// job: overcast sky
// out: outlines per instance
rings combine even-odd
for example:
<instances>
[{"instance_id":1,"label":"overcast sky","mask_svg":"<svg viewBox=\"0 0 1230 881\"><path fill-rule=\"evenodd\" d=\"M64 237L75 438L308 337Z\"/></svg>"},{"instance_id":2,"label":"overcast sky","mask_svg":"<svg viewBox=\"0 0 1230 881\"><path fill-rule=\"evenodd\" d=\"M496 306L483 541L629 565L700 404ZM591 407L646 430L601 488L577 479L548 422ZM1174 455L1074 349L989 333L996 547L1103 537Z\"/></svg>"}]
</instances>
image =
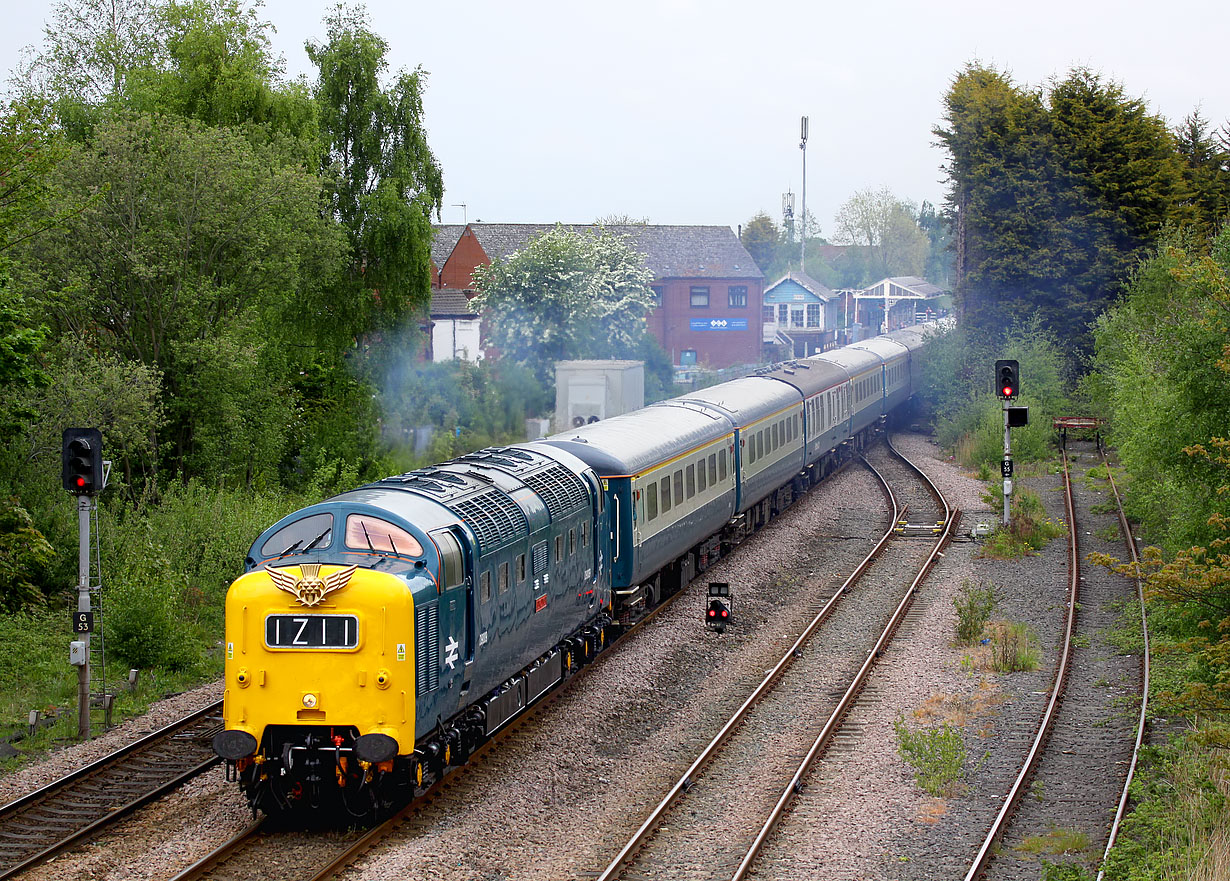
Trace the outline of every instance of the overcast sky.
<instances>
[{"instance_id":1,"label":"overcast sky","mask_svg":"<svg viewBox=\"0 0 1230 881\"><path fill-rule=\"evenodd\" d=\"M974 59L1010 72L1018 84L1039 85L1080 65L1099 71L1175 125L1197 106L1217 126L1230 120L1230 78L1226 58L1230 7L1214 0L1119 0L1034 0L1030 3L962 2L701 2L697 0L421 3L376 0L367 4L374 30L389 42L391 68L422 66L429 74L425 111L430 144L444 171L444 222L589 222L614 213L669 224L720 224L736 227L762 209L780 221L782 194L791 189L801 203L800 116L810 116L806 203L828 236L839 206L857 190L887 186L902 199L943 201L943 154L933 143L944 94L956 72ZM272 41L292 74L311 74L303 42L323 39L324 0L267 0L262 15L278 29ZM4 69L12 69L21 47L40 43L53 2L8 0L0 46Z\"/></svg>"}]
</instances>

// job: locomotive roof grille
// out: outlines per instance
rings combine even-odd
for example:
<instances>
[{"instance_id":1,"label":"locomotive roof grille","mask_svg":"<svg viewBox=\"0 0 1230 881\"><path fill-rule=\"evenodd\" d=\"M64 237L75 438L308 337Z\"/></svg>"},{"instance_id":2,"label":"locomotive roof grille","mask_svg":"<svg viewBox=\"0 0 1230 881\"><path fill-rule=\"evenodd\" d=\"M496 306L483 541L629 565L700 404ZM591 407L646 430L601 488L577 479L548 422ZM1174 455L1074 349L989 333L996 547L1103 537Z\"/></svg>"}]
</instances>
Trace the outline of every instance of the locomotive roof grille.
<instances>
[{"instance_id":1,"label":"locomotive roof grille","mask_svg":"<svg viewBox=\"0 0 1230 881\"><path fill-rule=\"evenodd\" d=\"M451 507L472 529L478 539L481 551L487 553L528 536L528 522L522 509L511 499L501 491L494 488L454 503Z\"/></svg>"},{"instance_id":2,"label":"locomotive roof grille","mask_svg":"<svg viewBox=\"0 0 1230 881\"><path fill-rule=\"evenodd\" d=\"M574 472L556 463L549 468L521 476L527 486L543 499L553 520L556 520L588 504L588 494L581 480Z\"/></svg>"}]
</instances>

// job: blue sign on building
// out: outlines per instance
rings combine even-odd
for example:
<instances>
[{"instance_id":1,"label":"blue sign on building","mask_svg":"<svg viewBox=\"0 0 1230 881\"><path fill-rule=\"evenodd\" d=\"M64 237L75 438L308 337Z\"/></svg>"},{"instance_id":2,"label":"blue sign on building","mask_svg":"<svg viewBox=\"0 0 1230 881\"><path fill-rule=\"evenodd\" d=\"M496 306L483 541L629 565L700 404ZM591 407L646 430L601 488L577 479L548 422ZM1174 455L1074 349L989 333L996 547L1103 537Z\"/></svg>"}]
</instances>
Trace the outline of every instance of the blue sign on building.
<instances>
[{"instance_id":1,"label":"blue sign on building","mask_svg":"<svg viewBox=\"0 0 1230 881\"><path fill-rule=\"evenodd\" d=\"M694 332L707 331L746 331L748 327L748 318L691 318L690 323L690 330Z\"/></svg>"}]
</instances>

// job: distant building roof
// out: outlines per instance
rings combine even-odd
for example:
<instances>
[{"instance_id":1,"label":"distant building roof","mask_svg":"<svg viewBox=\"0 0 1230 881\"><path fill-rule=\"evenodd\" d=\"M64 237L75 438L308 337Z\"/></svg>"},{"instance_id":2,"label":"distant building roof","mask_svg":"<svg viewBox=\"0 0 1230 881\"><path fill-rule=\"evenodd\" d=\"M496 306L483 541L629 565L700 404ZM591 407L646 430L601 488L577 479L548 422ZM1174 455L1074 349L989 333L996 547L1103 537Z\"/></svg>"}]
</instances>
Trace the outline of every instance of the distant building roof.
<instances>
[{"instance_id":1,"label":"distant building roof","mask_svg":"<svg viewBox=\"0 0 1230 881\"><path fill-rule=\"evenodd\" d=\"M606 226L608 231L627 238L645 258L647 266L656 278L710 278L759 279L764 276L731 228L722 226L681 226L628 224ZM483 250L493 259L503 259L524 248L531 239L553 230L557 224L489 224L475 223L470 226ZM578 234L596 231L598 225L560 224L565 229ZM436 244L433 243L433 256L439 267L448 255L436 259ZM435 242L444 243L444 236L437 235ZM460 236L459 231L452 239L453 245ZM442 230L453 227L436 227Z\"/></svg>"},{"instance_id":2,"label":"distant building roof","mask_svg":"<svg viewBox=\"0 0 1230 881\"><path fill-rule=\"evenodd\" d=\"M460 317L477 317L477 310L470 305L469 298L465 291L450 289L439 289L432 292L429 315L433 318Z\"/></svg>"},{"instance_id":3,"label":"distant building roof","mask_svg":"<svg viewBox=\"0 0 1230 881\"><path fill-rule=\"evenodd\" d=\"M438 269L442 268L459 240L466 225L451 224L433 226L433 237L431 247L431 259Z\"/></svg>"},{"instance_id":4,"label":"distant building roof","mask_svg":"<svg viewBox=\"0 0 1230 881\"><path fill-rule=\"evenodd\" d=\"M768 303L773 302L786 302L795 298L795 294L802 296L800 289L822 302L826 302L838 296L834 291L815 279L803 272L790 271L784 276L766 288L764 301Z\"/></svg>"},{"instance_id":5,"label":"distant building roof","mask_svg":"<svg viewBox=\"0 0 1230 881\"><path fill-rule=\"evenodd\" d=\"M934 299L944 294L943 290L935 285L920 278L911 276L885 278L862 291L862 297L885 297L917 299Z\"/></svg>"}]
</instances>

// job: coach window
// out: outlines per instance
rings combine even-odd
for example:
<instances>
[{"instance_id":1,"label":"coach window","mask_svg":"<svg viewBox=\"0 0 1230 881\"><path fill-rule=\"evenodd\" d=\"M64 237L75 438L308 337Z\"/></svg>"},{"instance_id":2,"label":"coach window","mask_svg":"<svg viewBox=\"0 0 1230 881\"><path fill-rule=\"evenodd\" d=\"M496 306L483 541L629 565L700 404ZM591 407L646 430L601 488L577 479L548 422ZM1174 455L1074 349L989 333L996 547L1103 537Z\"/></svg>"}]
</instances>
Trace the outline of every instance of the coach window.
<instances>
[{"instance_id":1,"label":"coach window","mask_svg":"<svg viewBox=\"0 0 1230 881\"><path fill-rule=\"evenodd\" d=\"M718 469L719 479L724 482L727 477L727 458L726 449L721 449L718 454Z\"/></svg>"},{"instance_id":2,"label":"coach window","mask_svg":"<svg viewBox=\"0 0 1230 881\"><path fill-rule=\"evenodd\" d=\"M765 430L757 431L756 439L757 445L757 459L762 458L765 454L765 447L764 440Z\"/></svg>"},{"instance_id":3,"label":"coach window","mask_svg":"<svg viewBox=\"0 0 1230 881\"><path fill-rule=\"evenodd\" d=\"M717 454L710 454L708 458L709 482L712 485L718 483L717 464Z\"/></svg>"},{"instance_id":4,"label":"coach window","mask_svg":"<svg viewBox=\"0 0 1230 881\"><path fill-rule=\"evenodd\" d=\"M657 482L649 483L646 493L647 520L652 520L657 517L658 509L658 497Z\"/></svg>"},{"instance_id":5,"label":"coach window","mask_svg":"<svg viewBox=\"0 0 1230 881\"><path fill-rule=\"evenodd\" d=\"M690 289L690 304L692 308L708 308L710 304L710 288L707 286L692 286Z\"/></svg>"},{"instance_id":6,"label":"coach window","mask_svg":"<svg viewBox=\"0 0 1230 881\"><path fill-rule=\"evenodd\" d=\"M669 476L661 479L659 484L661 507L663 513L670 511L672 506L672 496L670 486L670 480Z\"/></svg>"},{"instance_id":7,"label":"coach window","mask_svg":"<svg viewBox=\"0 0 1230 881\"><path fill-rule=\"evenodd\" d=\"M697 475L698 491L702 493L706 490L706 468L705 459L702 457L697 464Z\"/></svg>"},{"instance_id":8,"label":"coach window","mask_svg":"<svg viewBox=\"0 0 1230 881\"><path fill-rule=\"evenodd\" d=\"M684 501L683 486L683 478L682 469L677 469L672 476L674 492L674 502L676 506L682 505Z\"/></svg>"},{"instance_id":9,"label":"coach window","mask_svg":"<svg viewBox=\"0 0 1230 881\"><path fill-rule=\"evenodd\" d=\"M498 572L498 592L501 594L507 592L510 586L509 579L509 565L506 561L499 565Z\"/></svg>"},{"instance_id":10,"label":"coach window","mask_svg":"<svg viewBox=\"0 0 1230 881\"><path fill-rule=\"evenodd\" d=\"M728 306L734 308L746 308L748 300L746 286L730 286L728 289Z\"/></svg>"},{"instance_id":11,"label":"coach window","mask_svg":"<svg viewBox=\"0 0 1230 881\"><path fill-rule=\"evenodd\" d=\"M696 488L695 479L695 470L694 465L688 464L685 470L686 498L690 499L694 497Z\"/></svg>"},{"instance_id":12,"label":"coach window","mask_svg":"<svg viewBox=\"0 0 1230 881\"><path fill-rule=\"evenodd\" d=\"M771 430L771 450L775 450L779 448L780 444L780 423L774 423Z\"/></svg>"},{"instance_id":13,"label":"coach window","mask_svg":"<svg viewBox=\"0 0 1230 881\"><path fill-rule=\"evenodd\" d=\"M517 583L520 584L526 582L526 555L523 554L518 555L516 563L517 567Z\"/></svg>"},{"instance_id":14,"label":"coach window","mask_svg":"<svg viewBox=\"0 0 1230 881\"><path fill-rule=\"evenodd\" d=\"M491 577L489 571L484 571L480 576L480 594L482 604L491 600Z\"/></svg>"},{"instance_id":15,"label":"coach window","mask_svg":"<svg viewBox=\"0 0 1230 881\"><path fill-rule=\"evenodd\" d=\"M747 439L747 464L750 465L756 461L756 449L755 436L753 435Z\"/></svg>"}]
</instances>

